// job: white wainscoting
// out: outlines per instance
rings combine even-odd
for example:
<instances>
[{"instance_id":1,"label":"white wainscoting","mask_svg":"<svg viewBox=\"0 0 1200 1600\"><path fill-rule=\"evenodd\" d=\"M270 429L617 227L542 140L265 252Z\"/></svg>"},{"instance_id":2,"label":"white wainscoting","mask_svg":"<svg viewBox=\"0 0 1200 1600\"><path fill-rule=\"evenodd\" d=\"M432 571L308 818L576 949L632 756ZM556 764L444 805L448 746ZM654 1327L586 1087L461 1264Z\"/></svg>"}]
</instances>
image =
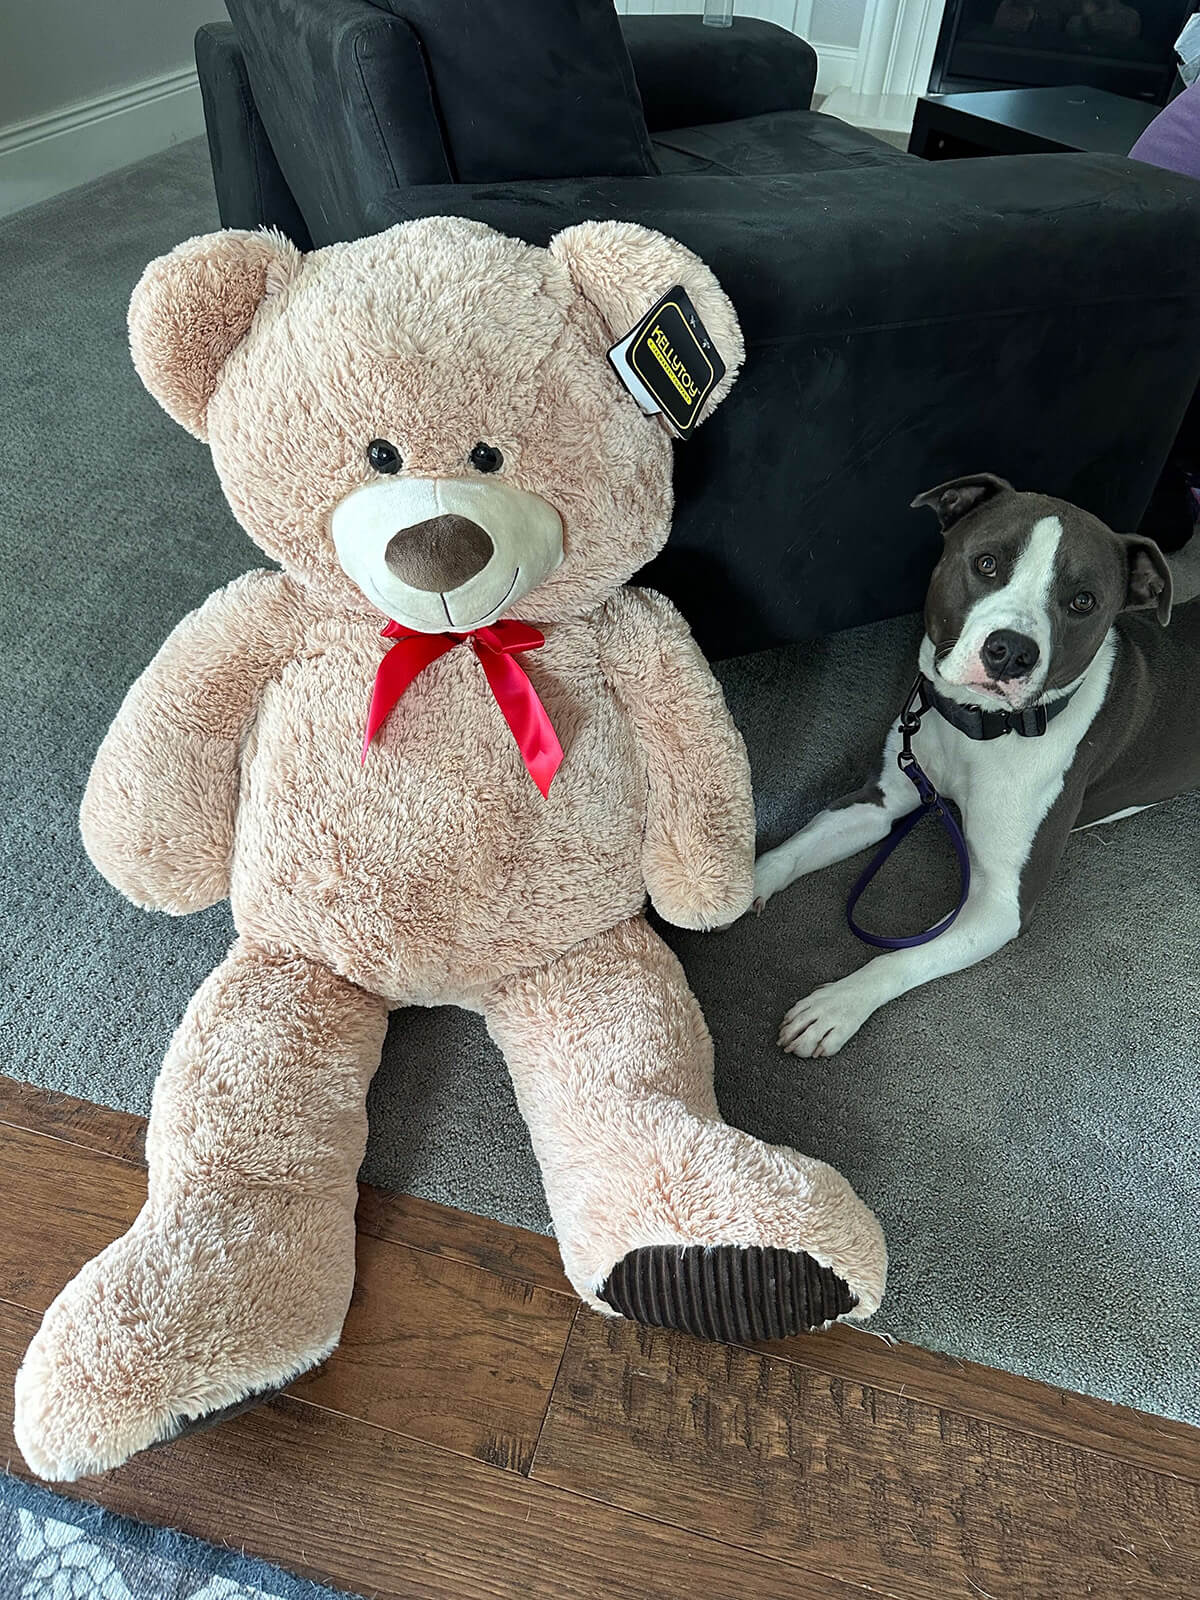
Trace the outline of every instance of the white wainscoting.
<instances>
[{"instance_id":1,"label":"white wainscoting","mask_svg":"<svg viewBox=\"0 0 1200 1600\"><path fill-rule=\"evenodd\" d=\"M0 217L9 214L202 133L204 127L200 93L195 70L189 66L33 119L0 128Z\"/></svg>"}]
</instances>

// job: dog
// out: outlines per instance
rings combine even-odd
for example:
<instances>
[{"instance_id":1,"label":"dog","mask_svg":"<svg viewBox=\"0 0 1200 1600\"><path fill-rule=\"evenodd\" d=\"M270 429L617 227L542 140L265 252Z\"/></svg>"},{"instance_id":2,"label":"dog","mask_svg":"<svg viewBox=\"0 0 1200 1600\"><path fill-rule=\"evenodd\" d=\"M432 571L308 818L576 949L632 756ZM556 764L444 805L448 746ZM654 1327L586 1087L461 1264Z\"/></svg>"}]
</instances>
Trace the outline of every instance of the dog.
<instances>
[{"instance_id":1,"label":"dog","mask_svg":"<svg viewBox=\"0 0 1200 1600\"><path fill-rule=\"evenodd\" d=\"M918 654L924 710L911 750L936 789L959 806L971 869L969 893L957 921L930 942L876 957L847 977L819 988L787 1012L778 1040L785 1049L805 1059L834 1055L879 1007L919 985L991 956L1024 930L1073 830L1124 817L1200 784L1200 600L1178 606L1172 627L1172 572L1162 552L1150 538L1119 535L1090 513L1057 498L1018 491L1004 478L985 473L955 479L918 496L911 505L935 511L945 540L925 603L925 635ZM913 785L897 763L902 734L898 721L888 735L879 779L833 805L755 864L755 909L790 883L881 841L918 802Z\"/></svg>"}]
</instances>

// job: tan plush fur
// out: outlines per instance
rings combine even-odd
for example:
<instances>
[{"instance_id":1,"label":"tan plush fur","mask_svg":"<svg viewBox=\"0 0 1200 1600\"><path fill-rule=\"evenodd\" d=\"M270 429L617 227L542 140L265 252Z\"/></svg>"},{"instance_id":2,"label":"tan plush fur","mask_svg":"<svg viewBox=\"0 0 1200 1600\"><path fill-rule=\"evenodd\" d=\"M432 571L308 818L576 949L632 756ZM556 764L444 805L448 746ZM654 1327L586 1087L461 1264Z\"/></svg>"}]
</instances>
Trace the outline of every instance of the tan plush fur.
<instances>
[{"instance_id":1,"label":"tan plush fur","mask_svg":"<svg viewBox=\"0 0 1200 1600\"><path fill-rule=\"evenodd\" d=\"M190 1419L289 1380L336 1344L353 1277L354 1177L365 1142L364 1100L391 1006L453 1002L481 1011L507 1056L543 1171L568 1274L592 1305L613 1265L641 1244L760 1244L807 1251L847 1279L865 1316L881 1297L886 1259L877 1222L831 1168L726 1127L714 1103L710 1038L678 964L642 919L646 896L673 923L708 929L745 911L753 885L753 816L746 752L684 623L661 597L621 586L666 540L671 509L669 436L627 397L605 360L606 349L674 281L687 287L734 373L742 351L735 316L709 271L681 246L632 225L581 225L540 251L459 219L429 219L305 257L271 236L220 234L192 241L148 268L130 307L133 354L144 382L178 420L209 442L224 489L247 531L285 570L247 574L181 622L130 692L100 750L82 806L84 841L99 870L139 905L178 914L230 897L239 943L194 999L172 1043L154 1095L148 1203L131 1230L82 1271L51 1307L18 1375L16 1433L27 1462L44 1477L67 1478L106 1469ZM382 618L340 567L329 526L333 508L371 480L365 445L380 436L397 445L407 474L468 479L470 450L482 439L503 451L505 480L550 502L564 525L564 561L510 611L545 630L545 647L522 658L566 753L547 800L535 789L472 651L453 648L412 683L359 765L365 705L383 653Z\"/></svg>"}]
</instances>

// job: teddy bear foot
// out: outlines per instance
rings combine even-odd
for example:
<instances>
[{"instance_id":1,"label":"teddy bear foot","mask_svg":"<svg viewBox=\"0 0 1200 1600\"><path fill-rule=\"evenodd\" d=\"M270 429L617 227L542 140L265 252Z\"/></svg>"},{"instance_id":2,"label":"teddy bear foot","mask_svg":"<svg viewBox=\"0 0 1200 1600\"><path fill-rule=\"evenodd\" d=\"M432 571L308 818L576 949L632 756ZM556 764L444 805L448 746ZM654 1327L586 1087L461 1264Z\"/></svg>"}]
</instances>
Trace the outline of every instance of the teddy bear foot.
<instances>
[{"instance_id":1,"label":"teddy bear foot","mask_svg":"<svg viewBox=\"0 0 1200 1600\"><path fill-rule=\"evenodd\" d=\"M153 1441L149 1448L156 1448L173 1443L182 1438L191 1434L204 1431L258 1408L283 1392L288 1385L280 1383L254 1391L239 1400L195 1416L187 1416L179 1418L172 1429ZM302 1372L295 1377L305 1376Z\"/></svg>"},{"instance_id":2,"label":"teddy bear foot","mask_svg":"<svg viewBox=\"0 0 1200 1600\"><path fill-rule=\"evenodd\" d=\"M807 1252L750 1246L712 1246L648 1246L630 1252L616 1265L597 1295L621 1315L649 1326L679 1329L695 1336L723 1342L745 1342L779 1339L821 1328L848 1314L858 1305L858 1298L831 1267L821 1267Z\"/></svg>"},{"instance_id":3,"label":"teddy bear foot","mask_svg":"<svg viewBox=\"0 0 1200 1600\"><path fill-rule=\"evenodd\" d=\"M18 1374L15 1389L14 1435L26 1463L42 1480L66 1482L109 1471L140 1451L172 1443L189 1434L220 1424L268 1401L328 1355L337 1341L336 1334L323 1340L321 1347L259 1364L259 1372L252 1377L241 1362L225 1371L217 1359L190 1367L184 1333L178 1351L154 1349L146 1328L113 1341L126 1347L110 1353L92 1330L54 1320L35 1339Z\"/></svg>"},{"instance_id":4,"label":"teddy bear foot","mask_svg":"<svg viewBox=\"0 0 1200 1600\"><path fill-rule=\"evenodd\" d=\"M223 1381L211 1377L205 1386L214 1397L211 1407L195 1394L145 1405L123 1403L111 1393L110 1373L95 1375L60 1352L57 1360L35 1341L17 1378L14 1434L26 1464L43 1480L66 1483L114 1469L140 1451L173 1443L189 1434L215 1426L267 1402L329 1353L299 1363L278 1381L259 1385L229 1401L221 1397L244 1387L235 1376Z\"/></svg>"},{"instance_id":5,"label":"teddy bear foot","mask_svg":"<svg viewBox=\"0 0 1200 1600\"><path fill-rule=\"evenodd\" d=\"M140 1451L225 1420L264 1401L326 1358L337 1344L350 1296L353 1262L352 1192L331 1198L271 1192L229 1191L147 1206L129 1232L85 1266L50 1307L26 1354L15 1383L14 1435L28 1466L44 1480L70 1481L110 1470Z\"/></svg>"},{"instance_id":6,"label":"teddy bear foot","mask_svg":"<svg viewBox=\"0 0 1200 1600\"><path fill-rule=\"evenodd\" d=\"M84 1370L49 1372L36 1345L29 1352L17 1380L14 1434L26 1463L42 1480L66 1483L112 1470L138 1452L174 1443L185 1436L221 1424L269 1401L317 1362L306 1365L283 1381L254 1389L235 1400L203 1411L194 1400L178 1402L193 1408L185 1412L173 1407L129 1413L117 1405L100 1410L106 1397L94 1393Z\"/></svg>"}]
</instances>

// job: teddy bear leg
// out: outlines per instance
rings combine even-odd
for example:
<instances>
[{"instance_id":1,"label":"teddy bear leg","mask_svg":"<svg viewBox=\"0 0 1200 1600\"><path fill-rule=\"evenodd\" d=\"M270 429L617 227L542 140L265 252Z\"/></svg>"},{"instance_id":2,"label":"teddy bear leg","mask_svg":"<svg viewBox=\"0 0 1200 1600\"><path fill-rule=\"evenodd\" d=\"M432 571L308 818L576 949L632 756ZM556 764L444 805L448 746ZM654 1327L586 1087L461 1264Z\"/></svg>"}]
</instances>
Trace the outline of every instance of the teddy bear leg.
<instances>
[{"instance_id":1,"label":"teddy bear leg","mask_svg":"<svg viewBox=\"0 0 1200 1600\"><path fill-rule=\"evenodd\" d=\"M147 1143L149 1198L129 1231L86 1265L51 1305L16 1377L15 1435L28 1465L43 1478L66 1480L109 1469L138 1451L264 1398L328 1355L338 1340L353 1284L356 1176L366 1138L365 1094L380 1054L387 1018L385 1003L310 962L266 953L240 941L194 997L170 1046L156 1087Z\"/></svg>"},{"instance_id":2,"label":"teddy bear leg","mask_svg":"<svg viewBox=\"0 0 1200 1600\"><path fill-rule=\"evenodd\" d=\"M713 1094L711 1038L678 961L640 916L503 985L484 1008L490 1031L505 1053L541 1168L566 1270L581 1297L598 1310L726 1341L782 1337L842 1318L865 1318L877 1308L884 1288L886 1253L880 1226L843 1177L824 1163L753 1138L723 1122Z\"/></svg>"}]
</instances>

